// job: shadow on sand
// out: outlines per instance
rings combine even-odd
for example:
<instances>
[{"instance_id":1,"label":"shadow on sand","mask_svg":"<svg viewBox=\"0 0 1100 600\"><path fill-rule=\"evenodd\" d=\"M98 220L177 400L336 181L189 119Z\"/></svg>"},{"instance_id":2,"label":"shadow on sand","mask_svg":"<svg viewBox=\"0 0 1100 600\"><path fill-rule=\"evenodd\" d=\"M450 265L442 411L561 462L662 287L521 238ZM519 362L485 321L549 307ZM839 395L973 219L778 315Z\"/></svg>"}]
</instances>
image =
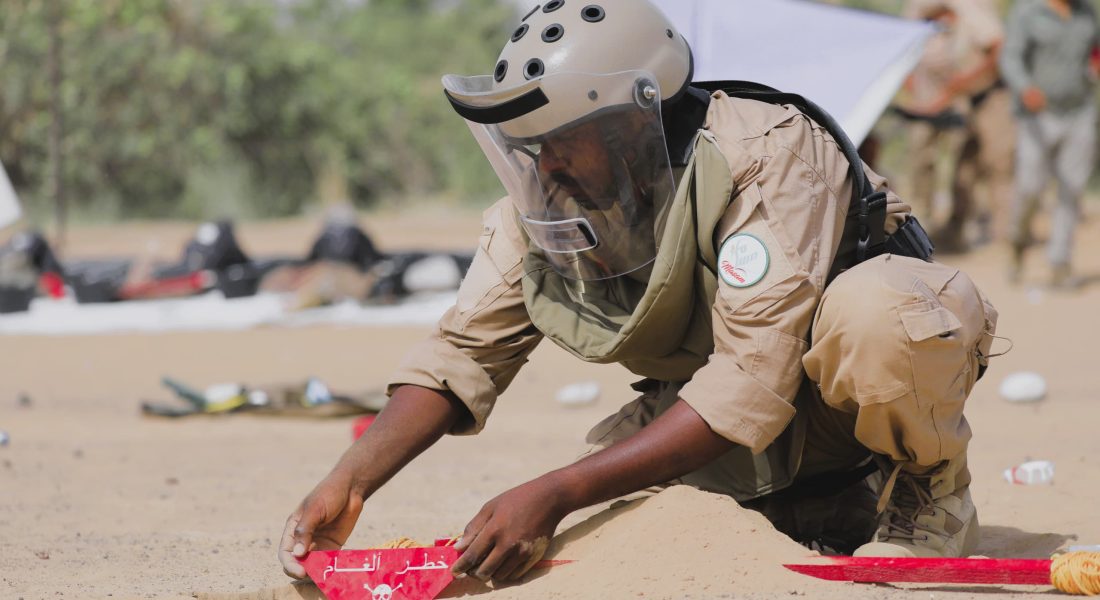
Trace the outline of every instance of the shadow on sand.
<instances>
[{"instance_id":1,"label":"shadow on sand","mask_svg":"<svg viewBox=\"0 0 1100 600\"><path fill-rule=\"evenodd\" d=\"M577 524L572 526L555 536L543 558L548 559L570 559L569 548L573 543L592 534L608 522L625 514L638 507L642 503L636 500L627 502L615 502L609 509L603 510ZM437 598L453 598L479 595L525 583L536 580L547 575L551 569L532 569L528 574L517 582L500 584L494 583L492 587L473 578L466 578L454 581ZM554 568L569 568L566 564Z\"/></svg>"},{"instance_id":2,"label":"shadow on sand","mask_svg":"<svg viewBox=\"0 0 1100 600\"><path fill-rule=\"evenodd\" d=\"M981 539L978 549L978 554L992 558L1048 558L1057 550L1076 540L1076 535L1070 534L1028 532L1014 527L994 525L987 526L983 525L981 529Z\"/></svg>"}]
</instances>

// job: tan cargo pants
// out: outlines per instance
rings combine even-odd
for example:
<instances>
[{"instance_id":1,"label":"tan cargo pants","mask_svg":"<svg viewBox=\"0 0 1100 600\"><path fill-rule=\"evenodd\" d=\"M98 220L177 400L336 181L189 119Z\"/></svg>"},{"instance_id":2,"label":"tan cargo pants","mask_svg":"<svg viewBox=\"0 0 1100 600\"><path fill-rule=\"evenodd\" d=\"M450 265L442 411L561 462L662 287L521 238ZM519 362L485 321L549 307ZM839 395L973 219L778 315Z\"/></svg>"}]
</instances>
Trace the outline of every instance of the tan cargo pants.
<instances>
[{"instance_id":1,"label":"tan cargo pants","mask_svg":"<svg viewBox=\"0 0 1100 600\"><path fill-rule=\"evenodd\" d=\"M964 455L972 433L963 414L964 403L987 359L997 314L968 276L954 268L907 257L884 255L868 261L842 274L826 288L812 326L810 351L802 358L806 375L821 392L803 408L810 411L801 461L794 483L825 474L851 470L874 454L925 468ZM654 382L636 399L595 426L586 437L590 453L609 446L634 434L677 401L678 384ZM669 484L687 484L708 491L733 495L729 477L737 477L737 465L721 465L722 459Z\"/></svg>"},{"instance_id":2,"label":"tan cargo pants","mask_svg":"<svg viewBox=\"0 0 1100 600\"><path fill-rule=\"evenodd\" d=\"M990 219L989 232L993 241L1005 239L1009 228L1008 216L1013 197L1016 132L1012 111L1012 96L1007 88L994 88L971 111L966 139L960 151L952 187L953 202L948 227L955 227L960 233L966 222L974 217ZM976 190L984 184L984 195L978 195Z\"/></svg>"},{"instance_id":3,"label":"tan cargo pants","mask_svg":"<svg viewBox=\"0 0 1100 600\"><path fill-rule=\"evenodd\" d=\"M945 170L954 169L954 164L946 164L940 159L944 154L956 157L965 140L965 133L960 129L946 129L938 128L927 122L915 121L908 125L907 163L909 168L907 201L912 208L913 214L923 223L934 224L936 214L935 197L941 183L947 183L949 178L944 176Z\"/></svg>"}]
</instances>

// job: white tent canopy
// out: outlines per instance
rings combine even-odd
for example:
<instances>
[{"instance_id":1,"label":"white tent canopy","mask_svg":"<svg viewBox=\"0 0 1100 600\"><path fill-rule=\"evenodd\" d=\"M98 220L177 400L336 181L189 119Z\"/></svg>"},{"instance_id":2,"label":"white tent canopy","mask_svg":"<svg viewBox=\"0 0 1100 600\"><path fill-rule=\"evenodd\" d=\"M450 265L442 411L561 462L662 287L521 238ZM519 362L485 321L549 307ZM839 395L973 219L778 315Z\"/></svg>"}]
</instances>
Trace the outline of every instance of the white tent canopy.
<instances>
[{"instance_id":1,"label":"white tent canopy","mask_svg":"<svg viewBox=\"0 0 1100 600\"><path fill-rule=\"evenodd\" d=\"M21 211L17 197L4 169L2 164L0 164L0 229L1 229L15 222L21 216Z\"/></svg>"},{"instance_id":2,"label":"white tent canopy","mask_svg":"<svg viewBox=\"0 0 1100 600\"><path fill-rule=\"evenodd\" d=\"M821 106L835 117L856 144L862 141L919 59L925 42L934 30L930 25L875 13L850 9L804 0L654 0L687 38L695 53L695 81L744 80L758 82L784 91L803 95Z\"/></svg>"}]
</instances>

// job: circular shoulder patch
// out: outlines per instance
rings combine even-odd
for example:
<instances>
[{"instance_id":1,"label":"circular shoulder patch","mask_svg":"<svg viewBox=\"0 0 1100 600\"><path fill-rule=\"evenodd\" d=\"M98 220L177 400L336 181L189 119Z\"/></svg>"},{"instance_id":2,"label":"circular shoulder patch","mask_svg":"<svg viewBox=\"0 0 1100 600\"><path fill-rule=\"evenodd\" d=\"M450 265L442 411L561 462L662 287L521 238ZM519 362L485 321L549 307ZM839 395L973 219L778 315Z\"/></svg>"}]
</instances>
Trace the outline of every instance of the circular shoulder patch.
<instances>
[{"instance_id":1,"label":"circular shoulder patch","mask_svg":"<svg viewBox=\"0 0 1100 600\"><path fill-rule=\"evenodd\" d=\"M718 257L719 274L725 283L736 288L744 288L752 286L761 281L769 269L770 259L766 246L757 238L750 234L735 234L728 238L721 246Z\"/></svg>"}]
</instances>

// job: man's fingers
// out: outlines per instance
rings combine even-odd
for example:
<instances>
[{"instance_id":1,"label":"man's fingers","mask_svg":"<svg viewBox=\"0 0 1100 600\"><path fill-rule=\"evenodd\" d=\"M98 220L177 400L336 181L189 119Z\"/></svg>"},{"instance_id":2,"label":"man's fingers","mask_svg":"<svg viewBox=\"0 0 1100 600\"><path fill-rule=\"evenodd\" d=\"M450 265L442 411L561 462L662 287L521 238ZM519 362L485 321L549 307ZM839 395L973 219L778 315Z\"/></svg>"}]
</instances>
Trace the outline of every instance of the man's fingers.
<instances>
[{"instance_id":1,"label":"man's fingers","mask_svg":"<svg viewBox=\"0 0 1100 600\"><path fill-rule=\"evenodd\" d=\"M468 546L452 567L452 573L457 576L465 574L479 566L492 549L493 544L488 536L477 536L473 541L468 543Z\"/></svg>"},{"instance_id":2,"label":"man's fingers","mask_svg":"<svg viewBox=\"0 0 1100 600\"><path fill-rule=\"evenodd\" d=\"M293 532L300 518L300 512L297 511L288 517L280 541L279 547L280 551L285 551L289 552L292 548L294 543L294 537Z\"/></svg>"},{"instance_id":3,"label":"man's fingers","mask_svg":"<svg viewBox=\"0 0 1100 600\"><path fill-rule=\"evenodd\" d=\"M302 579L306 578L307 574L303 565L290 553L286 551L279 551L279 559L284 572L289 576L296 579Z\"/></svg>"},{"instance_id":4,"label":"man's fingers","mask_svg":"<svg viewBox=\"0 0 1100 600\"><path fill-rule=\"evenodd\" d=\"M294 552L296 543L294 533L300 518L300 513L296 512L288 518L280 543L278 557L285 573L289 576L298 579L302 579L306 577L306 572L304 568L296 559Z\"/></svg>"},{"instance_id":5,"label":"man's fingers","mask_svg":"<svg viewBox=\"0 0 1100 600\"><path fill-rule=\"evenodd\" d=\"M300 564L297 559L305 556L312 548L314 530L323 517L322 508L316 504L307 500L299 509L288 518L280 544L279 558L284 570L289 576L300 579L307 577L305 570Z\"/></svg>"},{"instance_id":6,"label":"man's fingers","mask_svg":"<svg viewBox=\"0 0 1100 600\"><path fill-rule=\"evenodd\" d=\"M520 570L528 560L528 557L522 553L517 551L513 551L493 575L494 580L501 581L511 581L518 578L521 575Z\"/></svg>"},{"instance_id":7,"label":"man's fingers","mask_svg":"<svg viewBox=\"0 0 1100 600\"><path fill-rule=\"evenodd\" d=\"M454 547L460 551L466 550L471 544L488 521L492 514L492 510L487 508L482 508L476 516L467 524L461 537L456 543Z\"/></svg>"},{"instance_id":8,"label":"man's fingers","mask_svg":"<svg viewBox=\"0 0 1100 600\"><path fill-rule=\"evenodd\" d=\"M487 581L494 577L500 566L504 564L515 552L515 548L506 546L501 544L496 544L493 549L483 561L474 570L473 576L482 581Z\"/></svg>"},{"instance_id":9,"label":"man's fingers","mask_svg":"<svg viewBox=\"0 0 1100 600\"><path fill-rule=\"evenodd\" d=\"M294 543L291 549L291 552L295 557L302 558L312 549L314 531L319 521L321 520L317 510L313 510L307 505L298 521L293 529L293 537Z\"/></svg>"}]
</instances>

